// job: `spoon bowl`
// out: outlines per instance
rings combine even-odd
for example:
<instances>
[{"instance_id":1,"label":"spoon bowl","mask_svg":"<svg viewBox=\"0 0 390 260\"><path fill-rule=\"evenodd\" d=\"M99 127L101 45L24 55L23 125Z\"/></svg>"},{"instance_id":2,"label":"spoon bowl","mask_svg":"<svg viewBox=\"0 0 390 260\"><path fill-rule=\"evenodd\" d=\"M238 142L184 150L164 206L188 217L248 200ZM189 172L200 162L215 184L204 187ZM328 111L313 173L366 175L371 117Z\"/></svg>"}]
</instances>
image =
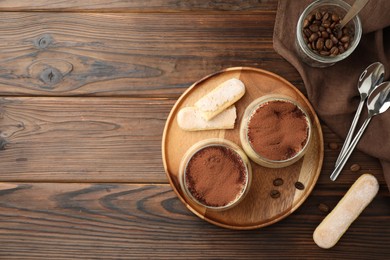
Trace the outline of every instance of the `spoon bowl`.
<instances>
[{"instance_id":1,"label":"spoon bowl","mask_svg":"<svg viewBox=\"0 0 390 260\"><path fill-rule=\"evenodd\" d=\"M389 109L390 105L390 82L385 82L381 84L380 84L373 93L369 96L367 104L369 116L374 116L383 113Z\"/></svg>"},{"instance_id":2,"label":"spoon bowl","mask_svg":"<svg viewBox=\"0 0 390 260\"><path fill-rule=\"evenodd\" d=\"M358 84L358 88L360 95L361 98L367 98L374 89L379 86L379 84L383 82L385 73L385 69L383 64L379 62L375 62L367 67L362 73L359 78Z\"/></svg>"}]
</instances>

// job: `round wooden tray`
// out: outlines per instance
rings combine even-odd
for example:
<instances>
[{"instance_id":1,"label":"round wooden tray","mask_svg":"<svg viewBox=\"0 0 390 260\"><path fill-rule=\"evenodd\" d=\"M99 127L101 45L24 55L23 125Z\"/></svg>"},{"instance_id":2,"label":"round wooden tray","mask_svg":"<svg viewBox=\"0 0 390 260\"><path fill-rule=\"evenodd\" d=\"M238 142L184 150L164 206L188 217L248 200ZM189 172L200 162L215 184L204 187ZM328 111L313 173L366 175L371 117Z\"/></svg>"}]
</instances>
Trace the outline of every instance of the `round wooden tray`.
<instances>
[{"instance_id":1,"label":"round wooden tray","mask_svg":"<svg viewBox=\"0 0 390 260\"><path fill-rule=\"evenodd\" d=\"M201 218L216 225L233 229L253 229L263 227L279 221L293 212L303 203L313 189L321 170L323 159L323 138L320 124L315 112L306 98L289 82L277 75L260 69L244 67L236 67L227 69L208 76L195 83L181 96L172 109L166 123L162 143L162 153L165 170L172 187L182 202L194 213ZM253 170L253 178L251 187L249 192L242 202L234 208L220 212L211 211L195 204L184 195L180 187L178 177L179 165L183 155L193 144L201 140L215 137L228 139L241 146L239 135L239 128L245 108L255 99L266 94L282 94L290 97L297 101L307 112L312 122L312 139L308 151L299 161L288 167L276 169L266 168L251 162ZM213 89L219 84L233 77L242 80L246 87L246 94L236 103L237 117L235 128L231 130L219 130L190 132L181 130L177 123L177 113L182 107L192 106L201 97ZM273 190L278 190L281 194L279 198L272 198L269 193ZM274 186L273 181L277 178L282 178L285 182L280 186ZM298 181L305 185L303 190L297 190L294 184Z\"/></svg>"}]
</instances>

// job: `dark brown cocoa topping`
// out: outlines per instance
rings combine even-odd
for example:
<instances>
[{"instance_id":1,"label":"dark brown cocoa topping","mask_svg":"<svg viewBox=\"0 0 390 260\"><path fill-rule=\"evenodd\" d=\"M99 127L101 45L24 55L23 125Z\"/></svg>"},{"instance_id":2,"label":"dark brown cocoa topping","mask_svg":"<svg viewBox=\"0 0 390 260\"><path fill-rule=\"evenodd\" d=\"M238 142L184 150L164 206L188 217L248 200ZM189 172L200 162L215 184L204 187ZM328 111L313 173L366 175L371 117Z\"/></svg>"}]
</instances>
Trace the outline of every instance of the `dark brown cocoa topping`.
<instances>
[{"instance_id":1,"label":"dark brown cocoa topping","mask_svg":"<svg viewBox=\"0 0 390 260\"><path fill-rule=\"evenodd\" d=\"M307 141L308 135L308 123L305 114L294 104L287 101L278 100L265 103L255 110L250 119L248 125L248 139L253 149L261 156L270 160L280 161L294 157L297 153L303 149Z\"/></svg>"},{"instance_id":2,"label":"dark brown cocoa topping","mask_svg":"<svg viewBox=\"0 0 390 260\"><path fill-rule=\"evenodd\" d=\"M246 179L247 173L245 165L240 156L233 150L224 146L208 146L195 153L187 164L185 175L185 180L189 191L196 200L207 206L216 207L226 206L235 200L242 192L246 184Z\"/></svg>"}]
</instances>

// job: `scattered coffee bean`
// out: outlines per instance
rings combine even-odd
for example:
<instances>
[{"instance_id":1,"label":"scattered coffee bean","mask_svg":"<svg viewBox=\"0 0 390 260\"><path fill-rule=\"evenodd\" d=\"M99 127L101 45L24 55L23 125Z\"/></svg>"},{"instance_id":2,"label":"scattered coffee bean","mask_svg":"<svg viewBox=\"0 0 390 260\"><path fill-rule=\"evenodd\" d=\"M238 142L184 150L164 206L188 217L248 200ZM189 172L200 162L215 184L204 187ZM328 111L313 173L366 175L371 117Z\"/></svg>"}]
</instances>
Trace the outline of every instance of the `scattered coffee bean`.
<instances>
[{"instance_id":1,"label":"scattered coffee bean","mask_svg":"<svg viewBox=\"0 0 390 260\"><path fill-rule=\"evenodd\" d=\"M284 181L282 180L284 179L278 178L274 180L273 183L274 186L279 186L283 185Z\"/></svg>"},{"instance_id":2,"label":"scattered coffee bean","mask_svg":"<svg viewBox=\"0 0 390 260\"><path fill-rule=\"evenodd\" d=\"M296 182L295 185L296 189L301 190L303 190L305 188L304 184L300 182Z\"/></svg>"},{"instance_id":3,"label":"scattered coffee bean","mask_svg":"<svg viewBox=\"0 0 390 260\"><path fill-rule=\"evenodd\" d=\"M360 170L361 168L359 164L353 164L350 166L350 170L353 172L356 172Z\"/></svg>"},{"instance_id":4,"label":"scattered coffee bean","mask_svg":"<svg viewBox=\"0 0 390 260\"><path fill-rule=\"evenodd\" d=\"M337 150L338 148L338 144L333 142L331 143L329 143L329 148L333 150ZM337 47L333 47L335 48L338 50ZM331 52L334 53L332 52L333 48L332 48Z\"/></svg>"},{"instance_id":5,"label":"scattered coffee bean","mask_svg":"<svg viewBox=\"0 0 390 260\"><path fill-rule=\"evenodd\" d=\"M276 190L272 190L270 193L270 196L273 198L279 198L281 194L280 193L280 192Z\"/></svg>"},{"instance_id":6,"label":"scattered coffee bean","mask_svg":"<svg viewBox=\"0 0 390 260\"><path fill-rule=\"evenodd\" d=\"M320 203L318 206L318 208L321 212L328 213L329 211L329 206L323 203Z\"/></svg>"},{"instance_id":7,"label":"scattered coffee bean","mask_svg":"<svg viewBox=\"0 0 390 260\"><path fill-rule=\"evenodd\" d=\"M341 31L338 26L340 23L340 17L336 14L330 12L322 11L323 12L317 11L311 14L304 20L303 25L303 31L304 39L309 48L314 52L319 54L323 56L335 56L340 54L346 51L350 46L353 37L353 33L352 28L344 27Z\"/></svg>"}]
</instances>

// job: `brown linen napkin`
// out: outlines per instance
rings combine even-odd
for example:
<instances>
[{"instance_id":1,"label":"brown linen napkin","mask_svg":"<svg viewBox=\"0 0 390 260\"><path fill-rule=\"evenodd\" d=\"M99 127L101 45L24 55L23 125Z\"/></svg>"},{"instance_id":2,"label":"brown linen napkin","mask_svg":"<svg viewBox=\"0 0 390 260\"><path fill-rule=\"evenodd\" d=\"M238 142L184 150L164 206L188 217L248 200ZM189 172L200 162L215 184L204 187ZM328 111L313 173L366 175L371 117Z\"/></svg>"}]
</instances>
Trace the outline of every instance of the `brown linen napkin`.
<instances>
[{"instance_id":1,"label":"brown linen napkin","mask_svg":"<svg viewBox=\"0 0 390 260\"><path fill-rule=\"evenodd\" d=\"M357 108L360 98L357 86L358 78L367 66L374 62L379 61L383 63L386 71L385 80L389 80L390 68L390 0L371 0L360 13L363 29L363 35L358 47L348 58L328 68L314 68L307 65L300 60L295 49L295 42L296 24L305 7L314 1L304 0L295 1L279 0L273 38L274 49L297 69L304 81L308 97L319 117L338 135L345 138ZM388 187L390 190L390 110L385 113L374 117L356 148L379 159L380 159ZM362 121L367 115L367 110L364 106L360 122L356 129L356 133L360 127ZM350 5L355 1L346 0Z\"/></svg>"}]
</instances>

